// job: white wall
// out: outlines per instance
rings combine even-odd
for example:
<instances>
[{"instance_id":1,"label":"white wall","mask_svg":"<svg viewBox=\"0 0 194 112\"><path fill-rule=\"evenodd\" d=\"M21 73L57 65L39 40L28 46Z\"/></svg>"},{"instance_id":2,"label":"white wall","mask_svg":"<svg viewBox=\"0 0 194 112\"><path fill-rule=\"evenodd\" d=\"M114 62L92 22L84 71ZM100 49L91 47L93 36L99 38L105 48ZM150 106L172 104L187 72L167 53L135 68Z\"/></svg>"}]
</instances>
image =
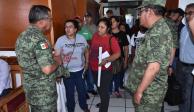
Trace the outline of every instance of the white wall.
<instances>
[{"instance_id":1,"label":"white wall","mask_svg":"<svg viewBox=\"0 0 194 112\"><path fill-rule=\"evenodd\" d=\"M179 0L179 8L183 8L181 9L185 10L187 4L188 5L190 3L194 3L194 0Z\"/></svg>"},{"instance_id":2,"label":"white wall","mask_svg":"<svg viewBox=\"0 0 194 112\"><path fill-rule=\"evenodd\" d=\"M0 51L0 56L16 56L15 51Z\"/></svg>"},{"instance_id":3,"label":"white wall","mask_svg":"<svg viewBox=\"0 0 194 112\"><path fill-rule=\"evenodd\" d=\"M179 8L183 9L185 11L186 6L191 3L194 3L194 0L179 0ZM182 21L183 23L184 25L185 23L185 19L184 17Z\"/></svg>"},{"instance_id":4,"label":"white wall","mask_svg":"<svg viewBox=\"0 0 194 112\"><path fill-rule=\"evenodd\" d=\"M190 3L194 3L194 0L179 0L179 7L183 9L184 11L186 6L187 5ZM15 51L0 51L0 56L16 56ZM120 15L120 10L113 8L114 12L113 10L114 14L115 15ZM101 0L96 0L94 1L98 2ZM107 12L105 11L109 9L107 9L106 8L104 12ZM115 0L111 0L113 1L115 1ZM108 0L110 1L112 1L110 0ZM116 0L117 1L119 0Z\"/></svg>"},{"instance_id":5,"label":"white wall","mask_svg":"<svg viewBox=\"0 0 194 112\"><path fill-rule=\"evenodd\" d=\"M107 10L112 10L113 11L113 15L116 16L120 16L120 9L118 8L104 8L104 15L106 15Z\"/></svg>"}]
</instances>

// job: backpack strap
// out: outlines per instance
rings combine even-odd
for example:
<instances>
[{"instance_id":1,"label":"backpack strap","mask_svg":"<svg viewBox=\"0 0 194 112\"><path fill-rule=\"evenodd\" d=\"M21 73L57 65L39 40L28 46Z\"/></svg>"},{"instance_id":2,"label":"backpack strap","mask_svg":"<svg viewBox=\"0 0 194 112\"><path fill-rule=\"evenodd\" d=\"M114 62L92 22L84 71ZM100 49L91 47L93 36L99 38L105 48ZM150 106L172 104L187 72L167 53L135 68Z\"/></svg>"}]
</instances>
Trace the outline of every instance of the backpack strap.
<instances>
[{"instance_id":1,"label":"backpack strap","mask_svg":"<svg viewBox=\"0 0 194 112\"><path fill-rule=\"evenodd\" d=\"M111 41L113 36L110 36L109 38L109 42L110 54L114 53L112 51L112 47L111 49L112 42Z\"/></svg>"}]
</instances>

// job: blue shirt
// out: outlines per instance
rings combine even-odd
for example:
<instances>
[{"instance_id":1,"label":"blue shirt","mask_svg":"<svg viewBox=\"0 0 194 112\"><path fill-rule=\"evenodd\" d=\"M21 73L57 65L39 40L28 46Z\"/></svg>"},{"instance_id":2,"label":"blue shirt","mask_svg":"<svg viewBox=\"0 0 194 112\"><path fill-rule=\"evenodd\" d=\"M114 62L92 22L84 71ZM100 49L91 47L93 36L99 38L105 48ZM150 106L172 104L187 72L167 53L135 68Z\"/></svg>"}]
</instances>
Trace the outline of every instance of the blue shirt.
<instances>
[{"instance_id":1,"label":"blue shirt","mask_svg":"<svg viewBox=\"0 0 194 112\"><path fill-rule=\"evenodd\" d=\"M1 59L0 60L0 95L1 95L4 89L10 88L10 80L11 82L10 77L10 68L7 62Z\"/></svg>"},{"instance_id":2,"label":"blue shirt","mask_svg":"<svg viewBox=\"0 0 194 112\"><path fill-rule=\"evenodd\" d=\"M194 44L192 42L191 38L189 34L189 32L187 28L187 26L184 26L182 30L181 31L179 45L180 43L180 49L179 47L180 51L180 61L186 63L190 64L194 64Z\"/></svg>"}]
</instances>

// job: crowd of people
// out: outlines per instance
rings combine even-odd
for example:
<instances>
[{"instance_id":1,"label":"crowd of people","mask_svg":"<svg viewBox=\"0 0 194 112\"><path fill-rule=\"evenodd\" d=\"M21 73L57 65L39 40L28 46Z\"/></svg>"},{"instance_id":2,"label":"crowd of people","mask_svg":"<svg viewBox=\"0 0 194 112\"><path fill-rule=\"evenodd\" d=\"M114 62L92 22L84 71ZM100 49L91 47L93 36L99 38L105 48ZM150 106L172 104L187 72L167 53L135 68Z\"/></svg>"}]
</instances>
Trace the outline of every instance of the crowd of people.
<instances>
[{"instance_id":1,"label":"crowd of people","mask_svg":"<svg viewBox=\"0 0 194 112\"><path fill-rule=\"evenodd\" d=\"M187 4L185 11L179 8L169 11L165 10L165 0L144 0L138 8L138 19L133 27L129 28L127 24L122 17L115 16L112 10L107 10L107 16L99 19L96 25L93 20L94 15L90 12L86 13L83 18L78 16L74 18L65 21L64 28L65 34L58 38L53 49L49 41L43 33L50 31L52 24L52 16L49 8L42 5L33 5L29 13L29 25L27 29L18 36L15 48L18 62L21 67L24 78L23 85L28 104L29 103L31 112L57 112L57 95L56 84L63 80L66 91L66 107L68 112L75 112L75 90L77 91L79 104L80 108L85 112L90 112L87 104L88 94L100 95L100 102L96 105L99 109L99 112L108 112L110 96L112 94L119 98L123 97L119 90L126 89L131 94L133 103L135 108L135 112L159 112L163 111L163 103L168 87L168 76L174 75L181 87L182 101L179 105L179 112L194 112L194 82L194 20L194 3ZM9 66L2 60L0 60L0 81L1 85L0 92L0 97L5 95L8 91L10 87L8 86ZM102 54L107 54L109 55L100 59L99 54L99 50L102 46ZM125 85L124 80L127 68L129 71ZM185 25L181 22L185 16ZM99 84L99 72L101 73L100 84ZM115 63L119 64L116 70ZM101 71L98 70L101 66Z\"/></svg>"}]
</instances>

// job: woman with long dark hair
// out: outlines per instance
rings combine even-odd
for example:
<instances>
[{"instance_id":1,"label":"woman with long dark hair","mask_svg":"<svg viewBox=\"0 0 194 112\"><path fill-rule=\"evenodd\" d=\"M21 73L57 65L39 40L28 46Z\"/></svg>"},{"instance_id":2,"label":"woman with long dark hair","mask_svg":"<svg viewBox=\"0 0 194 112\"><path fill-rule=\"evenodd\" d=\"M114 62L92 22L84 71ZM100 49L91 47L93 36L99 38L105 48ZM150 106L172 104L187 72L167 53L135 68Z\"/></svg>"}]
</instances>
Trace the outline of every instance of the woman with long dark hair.
<instances>
[{"instance_id":1,"label":"woman with long dark hair","mask_svg":"<svg viewBox=\"0 0 194 112\"><path fill-rule=\"evenodd\" d=\"M109 92L109 86L111 82L113 76L112 71L112 66L109 66L107 69L104 65L109 62L111 62L117 59L120 55L120 49L117 40L108 33L110 26L109 20L107 18L103 18L98 21L98 26L97 31L93 36L91 43L90 52L90 62L91 68L93 72L95 84L97 84L98 76L98 66L102 66L100 87L97 87L98 92L100 96L101 103L100 105L99 112L108 112L109 100L110 99ZM99 51L99 47L102 47L102 53L107 52L111 55L110 56L106 58L102 59L102 61L99 65L98 63L98 59L99 55L98 56ZM111 46L110 44L111 42Z\"/></svg>"}]
</instances>

